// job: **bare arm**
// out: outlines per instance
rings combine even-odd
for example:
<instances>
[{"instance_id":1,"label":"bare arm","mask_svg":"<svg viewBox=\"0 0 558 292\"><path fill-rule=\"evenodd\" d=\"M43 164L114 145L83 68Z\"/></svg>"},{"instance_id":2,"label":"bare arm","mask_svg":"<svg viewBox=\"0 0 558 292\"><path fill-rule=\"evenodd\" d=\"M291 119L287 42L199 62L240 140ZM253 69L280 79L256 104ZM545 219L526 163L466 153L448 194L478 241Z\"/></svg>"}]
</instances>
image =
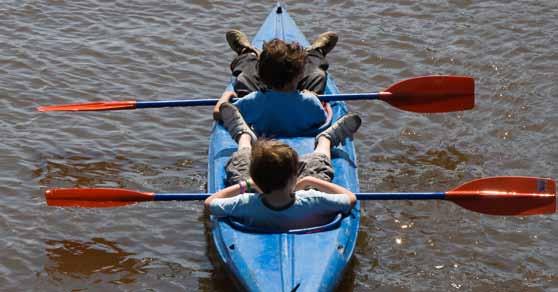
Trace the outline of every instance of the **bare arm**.
<instances>
[{"instance_id":1,"label":"bare arm","mask_svg":"<svg viewBox=\"0 0 558 292\"><path fill-rule=\"evenodd\" d=\"M300 190L308 188L314 188L322 192L333 194L344 194L349 197L349 201L353 207L357 199L354 193L347 189L343 187L336 184L313 177L307 176L299 180L295 186L295 190Z\"/></svg>"},{"instance_id":2,"label":"bare arm","mask_svg":"<svg viewBox=\"0 0 558 292\"><path fill-rule=\"evenodd\" d=\"M213 116L214 120L219 121L221 121L221 118L219 109L221 105L222 104L226 102L230 102L232 98L236 98L237 96L237 94L233 91L225 91L219 99L217 103L214 107L213 110Z\"/></svg>"},{"instance_id":3,"label":"bare arm","mask_svg":"<svg viewBox=\"0 0 558 292\"><path fill-rule=\"evenodd\" d=\"M215 193L210 196L204 201L204 205L206 209L209 209L209 205L214 199L218 199L234 197L240 194L242 194L240 184L237 184L230 186L219 191ZM248 180L251 190L247 190L250 192L261 192L260 190L251 179Z\"/></svg>"}]
</instances>

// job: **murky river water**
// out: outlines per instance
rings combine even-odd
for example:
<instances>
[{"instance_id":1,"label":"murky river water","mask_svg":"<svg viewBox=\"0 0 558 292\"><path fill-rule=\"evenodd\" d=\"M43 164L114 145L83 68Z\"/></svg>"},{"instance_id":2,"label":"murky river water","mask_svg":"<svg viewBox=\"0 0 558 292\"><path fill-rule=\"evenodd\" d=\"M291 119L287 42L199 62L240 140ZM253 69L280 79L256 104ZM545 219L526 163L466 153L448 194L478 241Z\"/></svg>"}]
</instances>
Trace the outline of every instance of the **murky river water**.
<instances>
[{"instance_id":1,"label":"murky river water","mask_svg":"<svg viewBox=\"0 0 558 292\"><path fill-rule=\"evenodd\" d=\"M227 291L231 288L221 268L215 267L201 202L150 203L111 209L68 209L47 207L42 192L49 187L115 187L164 192L205 190L210 108L176 108L90 113L37 113L35 106L99 100L150 100L207 98L218 97L229 80L228 64L234 55L223 38L227 28L238 28L253 35L275 2L271 1L126 1L4 0L0 6L0 291ZM421 115L400 111L382 102L350 102L349 107L362 115L365 123L356 137L362 191L445 191L474 178L499 175L558 177L558 117L556 99L558 92L558 4L555 0L525 1L321 1L287 2L289 12L309 39L328 29L340 33L340 42L330 55L331 71L343 93L379 91L402 79L429 74L471 75L476 79L477 98L475 110L449 114ZM526 217L493 217L470 212L448 202L369 202L363 204L362 226L355 255L339 291L558 291L558 215Z\"/></svg>"}]
</instances>

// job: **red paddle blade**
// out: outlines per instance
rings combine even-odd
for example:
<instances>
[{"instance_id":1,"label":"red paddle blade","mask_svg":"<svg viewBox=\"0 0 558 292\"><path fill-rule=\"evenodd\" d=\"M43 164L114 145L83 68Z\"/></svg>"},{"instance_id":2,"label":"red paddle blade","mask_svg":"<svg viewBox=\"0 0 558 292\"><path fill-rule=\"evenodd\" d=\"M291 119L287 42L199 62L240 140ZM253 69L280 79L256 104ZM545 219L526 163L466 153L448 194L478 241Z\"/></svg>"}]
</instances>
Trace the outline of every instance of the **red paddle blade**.
<instances>
[{"instance_id":1,"label":"red paddle blade","mask_svg":"<svg viewBox=\"0 0 558 292\"><path fill-rule=\"evenodd\" d=\"M106 102L93 102L89 103L69 104L63 105L41 106L36 109L41 112L58 111L98 111L115 110L119 110L136 109L136 101L108 101Z\"/></svg>"},{"instance_id":2,"label":"red paddle blade","mask_svg":"<svg viewBox=\"0 0 558 292\"><path fill-rule=\"evenodd\" d=\"M152 201L154 197L153 193L139 192L125 189L109 188L79 189L81 188L67 188L63 189L50 189L45 192L46 201L49 206L71 207L82 207L86 208L97 207L117 207L132 204L143 201Z\"/></svg>"},{"instance_id":3,"label":"red paddle blade","mask_svg":"<svg viewBox=\"0 0 558 292\"><path fill-rule=\"evenodd\" d=\"M478 212L493 215L527 215L550 214L556 212L556 185L554 180L546 178L526 177L518 177L511 176L507 177L492 177L475 180L462 185L446 193L446 199L450 200L464 208Z\"/></svg>"},{"instance_id":4,"label":"red paddle blade","mask_svg":"<svg viewBox=\"0 0 558 292\"><path fill-rule=\"evenodd\" d=\"M401 81L391 86L384 91L391 94L382 95L381 100L403 110L421 113L437 113L468 110L474 108L474 78L463 76L424 76Z\"/></svg>"}]
</instances>

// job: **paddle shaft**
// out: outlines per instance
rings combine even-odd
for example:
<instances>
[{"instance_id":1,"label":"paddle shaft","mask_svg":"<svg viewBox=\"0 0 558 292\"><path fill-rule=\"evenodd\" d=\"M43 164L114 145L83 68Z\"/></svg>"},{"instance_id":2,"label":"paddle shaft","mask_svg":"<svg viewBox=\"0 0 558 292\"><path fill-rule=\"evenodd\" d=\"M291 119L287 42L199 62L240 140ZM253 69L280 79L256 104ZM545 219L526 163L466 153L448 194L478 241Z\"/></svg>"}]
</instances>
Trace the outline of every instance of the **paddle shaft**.
<instances>
[{"instance_id":1,"label":"paddle shaft","mask_svg":"<svg viewBox=\"0 0 558 292\"><path fill-rule=\"evenodd\" d=\"M195 99L193 100L174 100L152 101L136 101L135 108L153 108L170 107L193 106L208 106L215 105L219 99ZM370 100L379 99L384 96L388 96L391 94L387 92L377 92L379 93L338 94L320 95L318 96L321 101L339 101L362 100Z\"/></svg>"},{"instance_id":2,"label":"paddle shaft","mask_svg":"<svg viewBox=\"0 0 558 292\"><path fill-rule=\"evenodd\" d=\"M380 193L357 193L356 195L358 200L442 200L446 197L444 192L422 192L402 193L398 193L382 192ZM202 193L156 193L152 196L154 201L181 201L204 200L212 194Z\"/></svg>"},{"instance_id":3,"label":"paddle shaft","mask_svg":"<svg viewBox=\"0 0 558 292\"><path fill-rule=\"evenodd\" d=\"M200 200L204 200L212 194L202 193L160 193L162 194L155 193L153 199L155 201L183 201Z\"/></svg>"},{"instance_id":4,"label":"paddle shaft","mask_svg":"<svg viewBox=\"0 0 558 292\"><path fill-rule=\"evenodd\" d=\"M507 177L491 177L478 179L467 182L449 191L443 192L390 192L356 193L358 200L443 200L450 201L468 210L491 215L516 216L551 214L556 213L556 185L554 180L547 178L511 176ZM144 201L181 201L204 200L211 194L204 193L164 193L142 192L133 190L113 188L95 188L91 189L68 188L64 189L50 189L45 192L47 203L52 206L73 207L117 207Z\"/></svg>"},{"instance_id":5,"label":"paddle shaft","mask_svg":"<svg viewBox=\"0 0 558 292\"><path fill-rule=\"evenodd\" d=\"M475 197L495 195L495 192L491 191L459 191L455 192L452 191L448 192L375 192L355 193L358 200L442 200L475 199ZM153 194L153 201L181 201L204 200L212 194L206 193L157 193ZM554 196L552 195L540 193L541 194L522 194L501 192L497 194L499 198L507 197L509 199L525 197L532 198L538 197L542 199Z\"/></svg>"},{"instance_id":6,"label":"paddle shaft","mask_svg":"<svg viewBox=\"0 0 558 292\"><path fill-rule=\"evenodd\" d=\"M357 199L360 200L441 200L445 199L445 192L416 192L398 193L382 192L377 193L356 193Z\"/></svg>"},{"instance_id":7,"label":"paddle shaft","mask_svg":"<svg viewBox=\"0 0 558 292\"><path fill-rule=\"evenodd\" d=\"M372 100L379 99L401 110L419 113L441 113L468 110L474 107L474 79L466 76L439 76L425 76L412 78L395 83L383 91L375 93L361 93L321 95L317 97L324 102L333 101ZM141 108L152 108L194 106L211 106L217 103L219 99L196 99L189 100L137 101L133 100L119 101L104 101L61 105L41 106L36 109L41 112L58 111L96 111L119 110L129 110Z\"/></svg>"}]
</instances>

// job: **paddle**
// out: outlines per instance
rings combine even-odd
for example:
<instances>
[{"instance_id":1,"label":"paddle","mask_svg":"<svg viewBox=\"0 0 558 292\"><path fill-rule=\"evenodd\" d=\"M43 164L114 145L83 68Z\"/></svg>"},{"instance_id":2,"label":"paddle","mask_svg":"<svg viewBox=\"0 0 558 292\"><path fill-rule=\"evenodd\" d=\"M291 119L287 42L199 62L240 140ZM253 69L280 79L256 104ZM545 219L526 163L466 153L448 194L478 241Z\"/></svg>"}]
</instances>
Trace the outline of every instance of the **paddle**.
<instances>
[{"instance_id":1,"label":"paddle","mask_svg":"<svg viewBox=\"0 0 558 292\"><path fill-rule=\"evenodd\" d=\"M503 176L501 177L492 177L473 180L446 192L381 193L358 193L356 197L360 200L449 200L468 210L491 215L533 215L554 213L556 209L556 186L554 180L546 178ZM48 206L75 207L113 207L122 206L144 201L156 201L179 200L183 201L200 200L207 198L210 194L198 193L153 193L113 188L93 188L89 189L72 188L47 190L45 194Z\"/></svg>"},{"instance_id":2,"label":"paddle","mask_svg":"<svg viewBox=\"0 0 558 292\"><path fill-rule=\"evenodd\" d=\"M374 93L343 94L322 95L318 97L323 101L354 100L367 100L380 99L402 110L421 113L435 113L467 110L474 107L474 79L466 76L424 76L410 79L399 82L387 88L384 92ZM91 111L124 110L140 108L147 108L193 106L208 106L217 104L217 99L197 99L191 100L145 101L111 101L61 105L43 106L36 108L40 112L57 111Z\"/></svg>"}]
</instances>

